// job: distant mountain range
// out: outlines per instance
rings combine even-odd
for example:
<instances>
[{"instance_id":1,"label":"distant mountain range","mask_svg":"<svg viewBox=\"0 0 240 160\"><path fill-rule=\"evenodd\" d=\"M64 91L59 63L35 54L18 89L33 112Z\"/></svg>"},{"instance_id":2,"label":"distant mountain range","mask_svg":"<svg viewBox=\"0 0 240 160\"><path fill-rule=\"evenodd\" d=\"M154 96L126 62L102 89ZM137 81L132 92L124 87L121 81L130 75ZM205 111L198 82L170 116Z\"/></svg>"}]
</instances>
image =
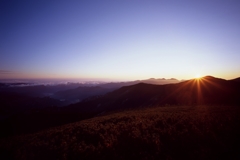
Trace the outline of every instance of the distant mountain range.
<instances>
[{"instance_id":1,"label":"distant mountain range","mask_svg":"<svg viewBox=\"0 0 240 160\"><path fill-rule=\"evenodd\" d=\"M145 80L141 80L126 82L115 82L100 84L92 86L86 86L82 85L77 88L66 90L62 90L55 93L50 97L54 98L68 101L70 103L78 102L84 99L92 96L103 95L109 92L120 88L124 86L128 86L140 83L154 84L159 85L168 84L177 83L181 82L178 80L173 78L171 79L167 79L161 78L163 79L156 79L153 78Z\"/></svg>"},{"instance_id":2,"label":"distant mountain range","mask_svg":"<svg viewBox=\"0 0 240 160\"><path fill-rule=\"evenodd\" d=\"M99 85L100 87L107 88L112 88L116 89L124 86L128 86L140 83L154 84L158 85L169 84L177 83L181 82L181 81L174 78L169 79L161 78L158 79L152 78L144 80L140 80L125 82L115 82L107 83Z\"/></svg>"},{"instance_id":3,"label":"distant mountain range","mask_svg":"<svg viewBox=\"0 0 240 160\"><path fill-rule=\"evenodd\" d=\"M109 92L120 88L124 86L127 86L137 84L142 82L143 83L156 84L160 85L161 84L176 83L181 82L178 80L173 78L171 79L156 79L152 78L150 79L125 82L97 83L71 83L52 85L45 85L39 84L41 85L30 83L0 83L0 93L3 92L8 92L8 96L11 93L15 93L31 97L47 97L55 99L62 102L63 105L65 105L78 102L84 99L92 96L103 95ZM56 103L55 103L51 105L56 105Z\"/></svg>"}]
</instances>

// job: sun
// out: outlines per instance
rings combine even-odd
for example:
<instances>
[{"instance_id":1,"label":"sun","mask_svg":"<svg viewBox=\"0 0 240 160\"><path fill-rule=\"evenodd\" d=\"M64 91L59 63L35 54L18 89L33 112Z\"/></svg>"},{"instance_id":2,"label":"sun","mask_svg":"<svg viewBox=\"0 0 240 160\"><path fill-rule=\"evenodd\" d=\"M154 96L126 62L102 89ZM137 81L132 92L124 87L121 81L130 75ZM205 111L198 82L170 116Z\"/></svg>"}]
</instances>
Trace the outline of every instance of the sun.
<instances>
[{"instance_id":1,"label":"sun","mask_svg":"<svg viewBox=\"0 0 240 160\"><path fill-rule=\"evenodd\" d=\"M201 79L201 75L200 74L196 74L195 77L195 79Z\"/></svg>"}]
</instances>

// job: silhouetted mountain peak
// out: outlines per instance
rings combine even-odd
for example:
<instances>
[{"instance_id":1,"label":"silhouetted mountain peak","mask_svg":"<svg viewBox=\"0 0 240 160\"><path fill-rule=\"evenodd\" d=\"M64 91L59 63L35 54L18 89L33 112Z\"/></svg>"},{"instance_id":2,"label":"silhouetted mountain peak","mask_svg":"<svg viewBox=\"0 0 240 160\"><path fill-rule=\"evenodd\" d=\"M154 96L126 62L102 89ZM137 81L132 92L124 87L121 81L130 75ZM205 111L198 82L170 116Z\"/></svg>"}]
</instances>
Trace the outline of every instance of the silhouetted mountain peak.
<instances>
[{"instance_id":1,"label":"silhouetted mountain peak","mask_svg":"<svg viewBox=\"0 0 240 160\"><path fill-rule=\"evenodd\" d=\"M206 79L219 79L213 76L208 75L201 78Z\"/></svg>"},{"instance_id":2,"label":"silhouetted mountain peak","mask_svg":"<svg viewBox=\"0 0 240 160\"><path fill-rule=\"evenodd\" d=\"M217 82L225 82L228 80L224 79L211 76L205 76L200 79L210 81Z\"/></svg>"}]
</instances>

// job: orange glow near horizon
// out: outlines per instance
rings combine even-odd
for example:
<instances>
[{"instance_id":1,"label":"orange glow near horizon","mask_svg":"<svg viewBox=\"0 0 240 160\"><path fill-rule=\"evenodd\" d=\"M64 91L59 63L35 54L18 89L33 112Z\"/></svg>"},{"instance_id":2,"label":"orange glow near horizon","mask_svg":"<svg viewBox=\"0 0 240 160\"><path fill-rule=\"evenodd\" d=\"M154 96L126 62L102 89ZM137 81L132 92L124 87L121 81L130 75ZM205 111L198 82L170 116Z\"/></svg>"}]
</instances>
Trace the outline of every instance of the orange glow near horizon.
<instances>
[{"instance_id":1,"label":"orange glow near horizon","mask_svg":"<svg viewBox=\"0 0 240 160\"><path fill-rule=\"evenodd\" d=\"M179 80L201 79L205 77L201 75L210 75L216 77L220 77L226 79L232 79L237 78L237 76L233 76L231 77L226 75L226 76L215 75L211 74L205 74L201 72L201 74L196 74L184 75L183 73L183 76L179 75L173 76L175 75L143 75L139 76L123 75L124 76L118 75L111 75L111 76L96 74L97 75L91 74L80 74L69 73L67 74L50 72L46 73L42 71L35 72L13 71L4 70L0 70L0 79L64 79L75 80L80 79L78 80L95 81L127 81L142 80L152 78L158 79L159 78L164 78L166 79L175 78Z\"/></svg>"}]
</instances>

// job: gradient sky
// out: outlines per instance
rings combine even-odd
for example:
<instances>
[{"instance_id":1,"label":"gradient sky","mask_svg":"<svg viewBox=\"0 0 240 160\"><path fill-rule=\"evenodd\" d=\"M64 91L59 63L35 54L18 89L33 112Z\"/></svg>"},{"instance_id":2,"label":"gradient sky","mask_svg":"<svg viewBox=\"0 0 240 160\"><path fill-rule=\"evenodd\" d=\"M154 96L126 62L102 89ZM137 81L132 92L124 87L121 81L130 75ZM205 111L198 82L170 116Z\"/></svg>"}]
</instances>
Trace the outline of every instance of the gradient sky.
<instances>
[{"instance_id":1,"label":"gradient sky","mask_svg":"<svg viewBox=\"0 0 240 160\"><path fill-rule=\"evenodd\" d=\"M223 1L217 0L191 0L187 1L179 0L154 1L148 0L143 1L127 0L96 0L80 1L40 0L22 1L0 0L0 79L9 78L79 78L93 80L131 80L153 78L168 78L189 79L198 74L203 76L210 75L227 79L240 77L240 1L227 0Z\"/></svg>"}]
</instances>

